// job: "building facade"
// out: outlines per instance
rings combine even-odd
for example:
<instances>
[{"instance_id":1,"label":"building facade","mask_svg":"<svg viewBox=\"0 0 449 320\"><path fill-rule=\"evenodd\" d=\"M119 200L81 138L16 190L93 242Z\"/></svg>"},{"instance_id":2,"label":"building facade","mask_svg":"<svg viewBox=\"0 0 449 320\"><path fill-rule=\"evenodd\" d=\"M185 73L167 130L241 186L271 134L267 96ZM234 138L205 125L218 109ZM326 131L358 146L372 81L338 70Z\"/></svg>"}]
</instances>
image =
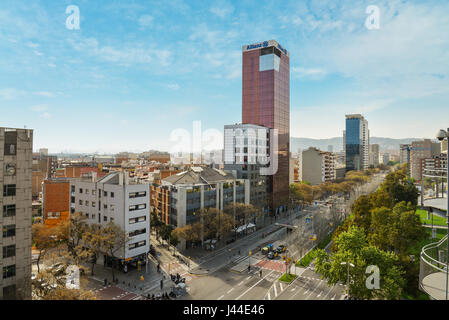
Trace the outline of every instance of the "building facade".
<instances>
[{"instance_id":1,"label":"building facade","mask_svg":"<svg viewBox=\"0 0 449 320\"><path fill-rule=\"evenodd\" d=\"M319 185L319 184L332 181L336 179L336 170L335 157L334 153L322 151L316 148L310 147L310 148L302 152L302 175L303 181L307 181L311 183L311 185Z\"/></svg>"},{"instance_id":2,"label":"building facade","mask_svg":"<svg viewBox=\"0 0 449 320\"><path fill-rule=\"evenodd\" d=\"M271 212L275 214L282 211L288 202L289 188L288 182L289 178L290 116L290 61L289 52L275 41L272 40L243 46L242 83L242 123L258 125L278 130L278 150L270 150L270 157L277 157L278 165L277 172L270 178L271 192L270 196Z\"/></svg>"},{"instance_id":3,"label":"building facade","mask_svg":"<svg viewBox=\"0 0 449 320\"><path fill-rule=\"evenodd\" d=\"M98 180L95 173L91 173L91 177L85 177L78 179L71 179L70 186L70 207L71 213L78 212L87 217L86 222L92 224L105 225L111 221L127 233L129 240L125 247L117 253L118 260L115 260L110 257L97 257L97 263L107 265L111 265L127 270L128 264L135 264L139 261L146 261L146 255L149 251L150 219L150 185L138 183L130 179L127 172L113 172Z\"/></svg>"},{"instance_id":4,"label":"building facade","mask_svg":"<svg viewBox=\"0 0 449 320\"><path fill-rule=\"evenodd\" d=\"M238 179L230 172L204 166L200 167L192 167L185 171L169 177L162 180L162 185L153 185L152 189L152 197L158 201L152 201L152 205L151 210L160 216L163 221L175 228L198 222L200 217L196 214L203 208L214 208L221 210L225 209L227 205L234 203L250 204L250 184L248 179ZM180 239L180 250L184 250L187 244L184 239Z\"/></svg>"},{"instance_id":5,"label":"building facade","mask_svg":"<svg viewBox=\"0 0 449 320\"><path fill-rule=\"evenodd\" d=\"M0 270L2 274L0 278L0 299L31 299L31 256L32 234L31 230L32 222L32 162L33 130L0 128L0 188L2 192L0 196L0 225L2 232L0 239Z\"/></svg>"},{"instance_id":6,"label":"building facade","mask_svg":"<svg viewBox=\"0 0 449 320\"><path fill-rule=\"evenodd\" d=\"M54 178L45 180L43 184L43 219L45 224L51 227L56 226L63 221L67 221L70 216L70 181L67 179L62 179Z\"/></svg>"},{"instance_id":7,"label":"building facade","mask_svg":"<svg viewBox=\"0 0 449 320\"><path fill-rule=\"evenodd\" d=\"M251 187L250 202L254 206L268 210L270 203L266 203L267 198L271 192L270 176L261 174L261 168L265 168L269 166L269 161L268 157L269 151L269 139L270 129L265 127L251 124L237 124L233 125L224 125L224 170L232 172L237 179L248 179Z\"/></svg>"},{"instance_id":8,"label":"building facade","mask_svg":"<svg viewBox=\"0 0 449 320\"><path fill-rule=\"evenodd\" d=\"M366 170L369 166L369 137L368 122L361 114L352 114L350 115L346 115L346 129L344 133L344 143L346 167L346 171L357 170Z\"/></svg>"},{"instance_id":9,"label":"building facade","mask_svg":"<svg viewBox=\"0 0 449 320\"><path fill-rule=\"evenodd\" d=\"M379 165L380 150L379 145L380 144L373 144L369 146L369 166L376 167Z\"/></svg>"},{"instance_id":10,"label":"building facade","mask_svg":"<svg viewBox=\"0 0 449 320\"><path fill-rule=\"evenodd\" d=\"M430 158L434 158L432 157L437 156L441 153L440 144L433 142L429 139L425 139L418 141L413 141L411 145L410 156L411 178L416 179L414 180L420 181L422 177L421 163L421 159Z\"/></svg>"}]
</instances>

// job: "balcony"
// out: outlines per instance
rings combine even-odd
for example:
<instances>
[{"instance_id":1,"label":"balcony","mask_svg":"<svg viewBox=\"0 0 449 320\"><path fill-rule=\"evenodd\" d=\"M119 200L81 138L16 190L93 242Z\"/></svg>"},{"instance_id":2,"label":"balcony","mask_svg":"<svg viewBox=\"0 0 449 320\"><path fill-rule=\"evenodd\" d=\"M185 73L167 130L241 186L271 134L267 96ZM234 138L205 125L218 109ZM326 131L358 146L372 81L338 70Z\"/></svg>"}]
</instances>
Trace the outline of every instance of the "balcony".
<instances>
[{"instance_id":1,"label":"balcony","mask_svg":"<svg viewBox=\"0 0 449 320\"><path fill-rule=\"evenodd\" d=\"M446 278L447 266L446 262L447 246L447 235L438 242L432 243L427 245L422 248L420 263L419 288L430 296L433 300L446 300Z\"/></svg>"}]
</instances>

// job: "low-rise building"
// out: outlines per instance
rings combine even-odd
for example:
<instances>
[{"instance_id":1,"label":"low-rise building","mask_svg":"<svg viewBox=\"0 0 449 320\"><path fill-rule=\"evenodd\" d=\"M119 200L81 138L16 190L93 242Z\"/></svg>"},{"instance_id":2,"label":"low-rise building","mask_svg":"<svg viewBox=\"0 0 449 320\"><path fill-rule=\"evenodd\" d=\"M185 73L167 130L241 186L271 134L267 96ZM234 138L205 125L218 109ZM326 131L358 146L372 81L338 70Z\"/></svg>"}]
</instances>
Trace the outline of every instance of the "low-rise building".
<instances>
[{"instance_id":1,"label":"low-rise building","mask_svg":"<svg viewBox=\"0 0 449 320\"><path fill-rule=\"evenodd\" d=\"M43 184L43 219L45 224L51 227L56 226L63 221L67 221L70 216L70 183L68 179L53 178L45 180Z\"/></svg>"},{"instance_id":2,"label":"low-rise building","mask_svg":"<svg viewBox=\"0 0 449 320\"><path fill-rule=\"evenodd\" d=\"M199 216L195 213L204 208L215 208L222 211L228 204L235 203L250 204L250 187L249 180L245 179L236 179L232 173L205 166L200 167L192 167L185 171L168 177L162 180L162 185L153 185L151 188L151 210L155 213L166 223L176 228L199 221ZM181 238L180 249L182 250L186 248L186 241Z\"/></svg>"},{"instance_id":3,"label":"low-rise building","mask_svg":"<svg viewBox=\"0 0 449 320\"><path fill-rule=\"evenodd\" d=\"M317 185L326 182L332 181L336 179L336 170L335 155L330 152L322 151L314 147L310 147L310 148L302 152L302 177L304 181L308 181L313 185Z\"/></svg>"},{"instance_id":4,"label":"low-rise building","mask_svg":"<svg viewBox=\"0 0 449 320\"><path fill-rule=\"evenodd\" d=\"M130 239L124 248L117 253L117 260L106 256L102 257L98 257L97 263L127 269L128 264L133 264L139 261L146 261L146 255L149 251L150 219L150 185L138 183L130 179L127 172L113 172L98 180L95 173L92 173L90 177L85 177L78 179L72 179L70 183L70 204L71 212L78 212L86 216L88 224L96 224L105 225L110 222L112 222L124 230Z\"/></svg>"}]
</instances>

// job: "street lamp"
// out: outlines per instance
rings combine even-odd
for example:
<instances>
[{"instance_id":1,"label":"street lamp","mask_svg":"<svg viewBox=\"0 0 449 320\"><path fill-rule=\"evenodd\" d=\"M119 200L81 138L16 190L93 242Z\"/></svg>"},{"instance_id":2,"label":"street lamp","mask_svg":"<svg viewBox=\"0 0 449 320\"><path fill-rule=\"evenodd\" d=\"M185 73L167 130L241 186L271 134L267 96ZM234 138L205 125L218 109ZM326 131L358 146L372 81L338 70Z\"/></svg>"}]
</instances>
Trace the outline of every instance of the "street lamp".
<instances>
[{"instance_id":1,"label":"street lamp","mask_svg":"<svg viewBox=\"0 0 449 320\"><path fill-rule=\"evenodd\" d=\"M448 188L446 216L447 216L448 231L447 240L446 266L446 300L448 300L448 295L449 271L449 188ZM447 131L440 129L436 136L439 141L443 141L444 140L448 141L448 145L449 143L449 129L448 127ZM447 158L447 174L448 184L449 182L449 153L448 151ZM443 197L444 195L444 189L443 191Z\"/></svg>"},{"instance_id":2,"label":"street lamp","mask_svg":"<svg viewBox=\"0 0 449 320\"><path fill-rule=\"evenodd\" d=\"M349 262L348 263L346 262L342 262L341 265L347 265L347 284L348 298L349 300L349 287L350 289L349 284L349 267L352 266L350 267L355 267L354 264L353 264Z\"/></svg>"}]
</instances>

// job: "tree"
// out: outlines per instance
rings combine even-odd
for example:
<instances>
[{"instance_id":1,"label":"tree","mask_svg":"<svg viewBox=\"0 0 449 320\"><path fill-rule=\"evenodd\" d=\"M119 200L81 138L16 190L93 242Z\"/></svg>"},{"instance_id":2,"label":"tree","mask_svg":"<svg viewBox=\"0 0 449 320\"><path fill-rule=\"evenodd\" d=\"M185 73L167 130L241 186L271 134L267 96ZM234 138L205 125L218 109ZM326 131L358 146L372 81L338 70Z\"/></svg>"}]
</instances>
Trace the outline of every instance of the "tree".
<instances>
[{"instance_id":1,"label":"tree","mask_svg":"<svg viewBox=\"0 0 449 320\"><path fill-rule=\"evenodd\" d=\"M352 211L354 215L354 224L364 229L365 232L368 232L370 227L371 219L371 211L373 207L369 197L365 195L362 195L355 201L352 207Z\"/></svg>"},{"instance_id":2,"label":"tree","mask_svg":"<svg viewBox=\"0 0 449 320\"><path fill-rule=\"evenodd\" d=\"M100 229L100 247L103 254L112 258L114 261L117 260L117 256L120 252L124 256L126 244L129 242L129 238L127 234L121 227L117 225L112 222L110 222ZM114 265L111 269L113 281L115 281Z\"/></svg>"},{"instance_id":3,"label":"tree","mask_svg":"<svg viewBox=\"0 0 449 320\"><path fill-rule=\"evenodd\" d=\"M158 240L159 236L159 232L161 228L165 225L161 220L159 216L154 212L152 212L150 222L151 220L151 224L150 228L152 228L156 233L156 237Z\"/></svg>"},{"instance_id":4,"label":"tree","mask_svg":"<svg viewBox=\"0 0 449 320\"><path fill-rule=\"evenodd\" d=\"M362 229L353 226L347 231L342 233L335 239L336 245L336 251L331 257L322 249L317 249L316 269L327 281L329 285L334 285L340 282L347 283L347 266L341 263L352 263L355 267L350 269L350 277L352 281L349 284L349 289L351 296L361 299L399 299L405 283L404 279L402 278L403 272L398 263L398 258L394 253L383 251L373 246L368 245L367 239ZM366 285L367 276L366 271L369 265L374 265L378 267L380 272L380 287L378 290L368 289Z\"/></svg>"},{"instance_id":5,"label":"tree","mask_svg":"<svg viewBox=\"0 0 449 320\"><path fill-rule=\"evenodd\" d=\"M32 237L34 245L38 252L37 264L38 272L40 274L40 264L41 260L51 248L53 248L57 245L56 238L56 230L51 228L44 224L33 224L32 227Z\"/></svg>"}]
</instances>

